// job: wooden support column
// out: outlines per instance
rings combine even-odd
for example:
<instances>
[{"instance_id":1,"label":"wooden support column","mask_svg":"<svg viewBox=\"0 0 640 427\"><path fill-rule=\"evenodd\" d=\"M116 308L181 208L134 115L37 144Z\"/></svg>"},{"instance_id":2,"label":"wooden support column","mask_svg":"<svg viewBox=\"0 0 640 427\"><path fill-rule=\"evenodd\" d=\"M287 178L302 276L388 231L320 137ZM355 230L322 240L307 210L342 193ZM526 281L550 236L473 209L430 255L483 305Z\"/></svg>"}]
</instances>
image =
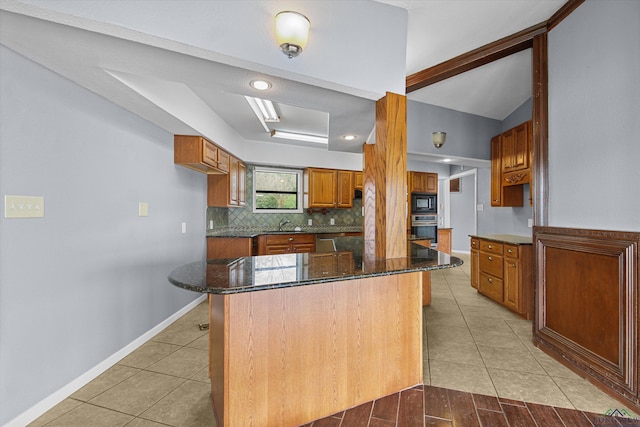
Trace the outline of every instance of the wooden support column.
<instances>
[{"instance_id":1,"label":"wooden support column","mask_svg":"<svg viewBox=\"0 0 640 427\"><path fill-rule=\"evenodd\" d=\"M406 213L407 206L406 159L407 148L406 143L406 96L387 92L385 97L376 102L376 143L364 149L365 160L364 174L365 206L364 231L365 255L370 257L370 251L374 250L374 258L405 258L407 254ZM375 196L369 197L371 191Z\"/></svg>"}]
</instances>

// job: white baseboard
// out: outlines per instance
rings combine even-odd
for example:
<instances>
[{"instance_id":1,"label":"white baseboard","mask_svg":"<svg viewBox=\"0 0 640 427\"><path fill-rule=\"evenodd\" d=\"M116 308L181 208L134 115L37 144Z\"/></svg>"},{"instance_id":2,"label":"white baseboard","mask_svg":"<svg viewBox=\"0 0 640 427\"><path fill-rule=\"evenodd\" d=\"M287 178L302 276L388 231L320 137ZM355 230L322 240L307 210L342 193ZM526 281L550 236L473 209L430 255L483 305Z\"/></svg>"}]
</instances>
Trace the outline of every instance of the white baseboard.
<instances>
[{"instance_id":1,"label":"white baseboard","mask_svg":"<svg viewBox=\"0 0 640 427\"><path fill-rule=\"evenodd\" d=\"M28 409L7 423L2 427L24 427L84 386L111 367L126 356L148 341L154 336L206 299L208 295L203 295L198 298L151 329L100 363L88 371L73 380L55 392Z\"/></svg>"}]
</instances>

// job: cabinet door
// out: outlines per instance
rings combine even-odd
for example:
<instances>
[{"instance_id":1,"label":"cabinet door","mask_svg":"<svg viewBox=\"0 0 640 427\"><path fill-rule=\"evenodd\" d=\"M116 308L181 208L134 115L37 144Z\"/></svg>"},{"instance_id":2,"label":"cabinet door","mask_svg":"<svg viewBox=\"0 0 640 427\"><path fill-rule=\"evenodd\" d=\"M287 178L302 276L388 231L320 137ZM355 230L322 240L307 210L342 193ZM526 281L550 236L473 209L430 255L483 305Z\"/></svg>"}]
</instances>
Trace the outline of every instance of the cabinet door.
<instances>
[{"instance_id":1,"label":"cabinet door","mask_svg":"<svg viewBox=\"0 0 640 427\"><path fill-rule=\"evenodd\" d=\"M479 250L471 250L471 267L470 271L471 275L471 286L476 289L478 289L479 275Z\"/></svg>"},{"instance_id":2,"label":"cabinet door","mask_svg":"<svg viewBox=\"0 0 640 427\"><path fill-rule=\"evenodd\" d=\"M238 182L237 186L238 196L238 206L246 206L246 164L239 160L238 165L238 177L237 182Z\"/></svg>"},{"instance_id":3,"label":"cabinet door","mask_svg":"<svg viewBox=\"0 0 640 427\"><path fill-rule=\"evenodd\" d=\"M482 272L480 272L479 276L478 291L484 295L490 298L499 303L503 303L503 280L492 276Z\"/></svg>"},{"instance_id":4,"label":"cabinet door","mask_svg":"<svg viewBox=\"0 0 640 427\"><path fill-rule=\"evenodd\" d=\"M363 172L359 172L357 170L354 174L354 188L362 191L363 189Z\"/></svg>"},{"instance_id":5,"label":"cabinet door","mask_svg":"<svg viewBox=\"0 0 640 427\"><path fill-rule=\"evenodd\" d=\"M517 259L511 258L505 258L504 263L504 305L516 312L522 312L519 302L519 263Z\"/></svg>"},{"instance_id":6,"label":"cabinet door","mask_svg":"<svg viewBox=\"0 0 640 427\"><path fill-rule=\"evenodd\" d=\"M218 149L218 159L217 168L221 171L227 173L229 172L230 160L230 154L225 152L225 151Z\"/></svg>"},{"instance_id":7,"label":"cabinet door","mask_svg":"<svg viewBox=\"0 0 640 427\"><path fill-rule=\"evenodd\" d=\"M431 193L437 193L438 191L438 174L436 173L426 173L425 180L425 191Z\"/></svg>"},{"instance_id":8,"label":"cabinet door","mask_svg":"<svg viewBox=\"0 0 640 427\"><path fill-rule=\"evenodd\" d=\"M202 162L212 167L217 168L218 166L218 150L216 146L208 141L202 140L203 145L202 146Z\"/></svg>"},{"instance_id":9,"label":"cabinet door","mask_svg":"<svg viewBox=\"0 0 640 427\"><path fill-rule=\"evenodd\" d=\"M338 182L337 189L337 207L342 208L351 208L353 205L354 190L353 181L353 171L348 171L338 170L337 173L337 178Z\"/></svg>"},{"instance_id":10,"label":"cabinet door","mask_svg":"<svg viewBox=\"0 0 640 427\"><path fill-rule=\"evenodd\" d=\"M501 143L502 172L508 172L512 171L515 163L514 159L515 153L515 133L513 129L502 134Z\"/></svg>"},{"instance_id":11,"label":"cabinet door","mask_svg":"<svg viewBox=\"0 0 640 427\"><path fill-rule=\"evenodd\" d=\"M229 197L228 204L231 206L238 206L238 167L239 163L238 159L232 156L230 159L229 174L228 172Z\"/></svg>"},{"instance_id":12,"label":"cabinet door","mask_svg":"<svg viewBox=\"0 0 640 427\"><path fill-rule=\"evenodd\" d=\"M501 206L502 204L501 191L502 187L501 178L502 166L501 136L494 136L491 141L491 206Z\"/></svg>"},{"instance_id":13,"label":"cabinet door","mask_svg":"<svg viewBox=\"0 0 640 427\"><path fill-rule=\"evenodd\" d=\"M411 172L411 192L428 192L427 187L427 174L419 172Z\"/></svg>"},{"instance_id":14,"label":"cabinet door","mask_svg":"<svg viewBox=\"0 0 640 427\"><path fill-rule=\"evenodd\" d=\"M335 197L337 182L337 171L329 169L308 169L309 191L309 208L334 208L336 205Z\"/></svg>"},{"instance_id":15,"label":"cabinet door","mask_svg":"<svg viewBox=\"0 0 640 427\"><path fill-rule=\"evenodd\" d=\"M529 159L530 131L530 122L526 122L514 128L513 133L514 137L512 166L511 171L521 170L529 168Z\"/></svg>"}]
</instances>

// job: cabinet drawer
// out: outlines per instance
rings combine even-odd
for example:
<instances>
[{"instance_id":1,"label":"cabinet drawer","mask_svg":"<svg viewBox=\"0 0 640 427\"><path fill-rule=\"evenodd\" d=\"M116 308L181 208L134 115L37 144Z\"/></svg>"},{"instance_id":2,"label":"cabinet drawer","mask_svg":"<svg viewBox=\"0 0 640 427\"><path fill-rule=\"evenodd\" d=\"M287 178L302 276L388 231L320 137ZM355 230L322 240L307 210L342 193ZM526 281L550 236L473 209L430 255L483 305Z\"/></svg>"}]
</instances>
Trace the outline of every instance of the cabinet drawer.
<instances>
[{"instance_id":1,"label":"cabinet drawer","mask_svg":"<svg viewBox=\"0 0 640 427\"><path fill-rule=\"evenodd\" d=\"M315 248L315 247L314 243L294 243L292 247L292 252L299 253L307 253L314 252Z\"/></svg>"},{"instance_id":2,"label":"cabinet drawer","mask_svg":"<svg viewBox=\"0 0 640 427\"><path fill-rule=\"evenodd\" d=\"M504 256L507 257L513 258L517 258L519 257L519 253L518 246L516 245L505 244L504 247Z\"/></svg>"},{"instance_id":3,"label":"cabinet drawer","mask_svg":"<svg viewBox=\"0 0 640 427\"><path fill-rule=\"evenodd\" d=\"M478 291L497 302L502 303L503 301L503 281L497 278L481 272L480 275L478 287Z\"/></svg>"},{"instance_id":4,"label":"cabinet drawer","mask_svg":"<svg viewBox=\"0 0 640 427\"><path fill-rule=\"evenodd\" d=\"M503 257L496 255L490 253L480 252L479 259L480 273L486 273L501 279L503 278Z\"/></svg>"},{"instance_id":5,"label":"cabinet drawer","mask_svg":"<svg viewBox=\"0 0 640 427\"><path fill-rule=\"evenodd\" d=\"M475 238L471 238L471 245L470 243L471 249L480 249L480 243L479 239Z\"/></svg>"},{"instance_id":6,"label":"cabinet drawer","mask_svg":"<svg viewBox=\"0 0 640 427\"><path fill-rule=\"evenodd\" d=\"M489 252L495 254L502 255L503 251L503 244L490 241L486 241L482 240L480 242L480 250L485 252Z\"/></svg>"},{"instance_id":7,"label":"cabinet drawer","mask_svg":"<svg viewBox=\"0 0 640 427\"><path fill-rule=\"evenodd\" d=\"M315 243L315 239L314 235L308 234L283 234L279 235L266 235L266 244L269 245L288 244L307 243Z\"/></svg>"}]
</instances>

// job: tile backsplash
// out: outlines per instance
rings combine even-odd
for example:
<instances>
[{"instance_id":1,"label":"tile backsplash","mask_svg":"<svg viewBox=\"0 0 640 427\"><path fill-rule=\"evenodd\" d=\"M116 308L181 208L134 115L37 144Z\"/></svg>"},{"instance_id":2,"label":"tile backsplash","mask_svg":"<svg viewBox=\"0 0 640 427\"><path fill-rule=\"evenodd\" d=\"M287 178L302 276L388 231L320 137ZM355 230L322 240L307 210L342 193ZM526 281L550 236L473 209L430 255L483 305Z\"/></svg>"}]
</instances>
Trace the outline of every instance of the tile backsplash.
<instances>
[{"instance_id":1,"label":"tile backsplash","mask_svg":"<svg viewBox=\"0 0 640 427\"><path fill-rule=\"evenodd\" d=\"M312 219L313 227L323 227L330 226L331 217L335 220L335 226L361 227L363 223L362 210L362 198L354 199L352 209L330 209L326 214L318 213L309 214L305 212L292 214L272 213L253 213L253 165L247 165L246 186L246 207L228 208L208 207L206 216L207 220L207 230L246 228L277 229L281 220L290 220L285 229L293 229L294 227L309 228L308 220ZM209 225L213 223L213 229Z\"/></svg>"}]
</instances>

